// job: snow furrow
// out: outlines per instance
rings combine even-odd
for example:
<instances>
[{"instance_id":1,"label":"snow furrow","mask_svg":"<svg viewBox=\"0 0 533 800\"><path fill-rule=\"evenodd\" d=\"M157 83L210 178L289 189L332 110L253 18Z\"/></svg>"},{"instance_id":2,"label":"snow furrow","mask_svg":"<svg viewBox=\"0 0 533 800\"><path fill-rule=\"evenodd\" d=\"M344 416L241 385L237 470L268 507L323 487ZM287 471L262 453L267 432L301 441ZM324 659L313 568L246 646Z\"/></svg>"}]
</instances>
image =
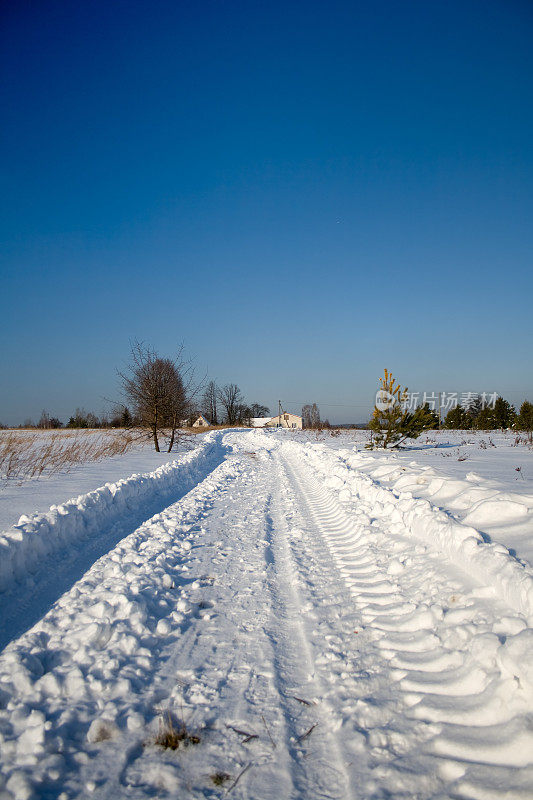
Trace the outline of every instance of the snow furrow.
<instances>
[{"instance_id":1,"label":"snow furrow","mask_svg":"<svg viewBox=\"0 0 533 800\"><path fill-rule=\"evenodd\" d=\"M191 479L197 481L200 474L205 475L206 463L222 459L219 437L204 440L200 448L172 462L163 465L153 472L137 475L103 486L56 507L52 506L49 512L22 516L17 524L0 535L0 591L4 591L13 580L24 578L28 572L35 573L44 557L66 546L71 546L103 526L108 526L112 520L143 505L156 494L165 499L179 485L191 484Z\"/></svg>"},{"instance_id":2,"label":"snow furrow","mask_svg":"<svg viewBox=\"0 0 533 800\"><path fill-rule=\"evenodd\" d=\"M348 800L352 795L336 736L333 718L324 700L325 690L316 667L317 654L307 636L301 617L302 599L297 588L296 571L289 546L290 532L287 526L287 499L281 504L279 497L267 519L266 553L268 584L272 600L273 616L267 631L272 639L275 656L274 661L281 701L289 727L289 748L294 765L298 764L300 769L293 768L294 782L302 797L318 796ZM280 470L277 485L281 487L283 475Z\"/></svg>"},{"instance_id":3,"label":"snow furrow","mask_svg":"<svg viewBox=\"0 0 533 800\"><path fill-rule=\"evenodd\" d=\"M70 587L94 561L144 521L189 491L223 460L225 451L219 434L207 436L198 448L150 473L138 474L102 487L51 509L46 513L22 517L17 525L0 535L0 649L40 618L60 595Z\"/></svg>"},{"instance_id":4,"label":"snow furrow","mask_svg":"<svg viewBox=\"0 0 533 800\"><path fill-rule=\"evenodd\" d=\"M277 479L268 457L260 458L237 452L182 500L147 522L96 563L33 629L9 645L0 657L0 730L5 790L18 800L47 795L77 798L95 792L103 798L179 795L184 792L190 797L221 796L229 784L217 791L212 778L239 780L231 792L237 798L348 798L328 714L313 702L321 696L311 674L316 654L308 652L284 542L284 506L277 503ZM164 721L170 715L200 737L200 744L176 752L154 747L159 714Z\"/></svg>"},{"instance_id":5,"label":"snow furrow","mask_svg":"<svg viewBox=\"0 0 533 800\"><path fill-rule=\"evenodd\" d=\"M351 454L346 450L342 456L328 452L324 446L316 445L305 448L306 458L313 467L324 475L327 486L335 490L344 504L357 503L360 498L372 503L374 517L387 519L397 532L406 531L420 540L441 551L449 561L461 568L468 564L468 572L481 583L493 589L503 601L528 620L528 625L533 626L533 572L527 565L519 561L503 545L486 541L480 531L455 519L445 512L432 506L428 500L416 498L409 492L399 492L383 487L380 483L358 469L362 460L359 454Z\"/></svg>"},{"instance_id":6,"label":"snow furrow","mask_svg":"<svg viewBox=\"0 0 533 800\"><path fill-rule=\"evenodd\" d=\"M149 726L168 691L161 666L168 658L173 644L185 635L202 609L190 601L191 594L203 593L210 583L209 576L189 578L190 551L201 534L201 520L225 485L233 480L239 465L228 460L183 501L145 523L88 571L36 626L7 647L0 656L0 732L2 747L2 769L7 790L17 799L36 797L35 791L77 796L105 774L105 782L116 782L149 736ZM89 778L84 766L90 760L84 753L93 744L93 757L98 753L98 742L113 742L118 735L121 743L101 768L93 763ZM87 779L80 788L79 773Z\"/></svg>"},{"instance_id":7,"label":"snow furrow","mask_svg":"<svg viewBox=\"0 0 533 800\"><path fill-rule=\"evenodd\" d=\"M295 507L295 519L300 527L300 536L293 537L292 547L300 567L301 580L309 586L310 602L303 610L315 618L318 610L322 608L316 633L317 649L322 648L322 655L316 666L327 674L328 700L335 712L338 727L342 734L345 756L352 784L359 787L359 797L370 797L382 786L389 792L394 788L394 797L432 797L438 784L429 757L419 753L409 768L410 779L404 788L396 762L412 749L418 749L432 734L427 728L404 716L404 704L391 677L390 663L382 652L371 628L366 625L359 605L355 603L353 589L346 577L344 563L332 549L332 538L338 537L338 547L350 554L350 564L370 566L375 574L375 565L362 550L354 563L352 547L346 547L350 527L339 510L332 514L333 505L319 503L310 488L298 458L283 458L283 463Z\"/></svg>"},{"instance_id":8,"label":"snow furrow","mask_svg":"<svg viewBox=\"0 0 533 800\"><path fill-rule=\"evenodd\" d=\"M405 738L406 751L380 777L393 787L403 769L412 769L415 749L429 757L439 757L433 768L440 781L432 789L436 796L475 796L476 792L497 792L503 780L509 797L525 797L531 788L533 740L528 715L533 709L529 667L522 662L531 646L531 630L526 630L524 620L458 572L439 562L438 555L411 543L385 526L393 514L376 516L373 493L360 491L356 512L347 514L333 493L317 481L295 447L285 447L286 456L309 505L313 517L366 625L384 657L390 660L390 677L401 703L395 714L424 723L418 734L426 740L423 748L414 736L409 748L409 734ZM523 631L502 641L495 631L502 631L502 618L511 631ZM383 746L392 747L389 735L384 732ZM381 595L369 590L369 577ZM421 764L416 765L416 774L422 775ZM425 581L420 581L420 569L424 569Z\"/></svg>"}]
</instances>

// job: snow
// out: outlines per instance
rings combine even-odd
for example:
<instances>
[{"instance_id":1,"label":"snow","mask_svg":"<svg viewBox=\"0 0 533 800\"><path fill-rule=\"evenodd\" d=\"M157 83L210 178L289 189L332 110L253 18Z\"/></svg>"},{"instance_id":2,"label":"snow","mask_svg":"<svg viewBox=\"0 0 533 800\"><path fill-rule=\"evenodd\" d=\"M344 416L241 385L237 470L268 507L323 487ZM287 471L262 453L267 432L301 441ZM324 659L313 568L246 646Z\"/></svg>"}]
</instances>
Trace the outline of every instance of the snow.
<instances>
[{"instance_id":1,"label":"snow","mask_svg":"<svg viewBox=\"0 0 533 800\"><path fill-rule=\"evenodd\" d=\"M533 448L516 443L516 433L457 431L433 432L404 451L395 451L384 456L380 452L363 450L366 434L360 433L356 444L361 458L357 468L372 477L376 482L398 493L403 491L443 509L455 518L478 529L487 541L498 541L520 558L533 566ZM335 449L343 449L348 441L353 449L353 437L345 436L333 440Z\"/></svg>"},{"instance_id":2,"label":"snow","mask_svg":"<svg viewBox=\"0 0 533 800\"><path fill-rule=\"evenodd\" d=\"M23 481L11 480L0 483L0 531L17 523L21 515L31 510L32 513L48 511L52 504L60 504L72 498L74 492L77 495L86 493L106 483L113 483L127 476L137 473L153 471L158 467L175 459L176 453L156 453L152 443L140 443L135 448L124 454L82 464L76 466L68 473L61 473ZM183 438L178 453L183 451L190 446L189 439L194 437ZM100 431L84 433L86 437L94 433L96 438L100 436ZM47 432L41 431L38 436L45 439ZM10 431L0 431L0 436L6 435ZM56 431L56 436L69 431ZM115 431L105 431L109 435Z\"/></svg>"},{"instance_id":3,"label":"snow","mask_svg":"<svg viewBox=\"0 0 533 800\"><path fill-rule=\"evenodd\" d=\"M224 457L218 439L208 436L196 439L196 448L148 473L136 473L127 478L105 485L58 505L52 505L47 512L23 514L17 523L0 535L0 591L5 593L3 614L0 618L0 645L5 644L13 634L30 626L72 581L72 575L82 575L86 567L145 519L185 493ZM107 464L107 474L116 466Z\"/></svg>"},{"instance_id":4,"label":"snow","mask_svg":"<svg viewBox=\"0 0 533 800\"><path fill-rule=\"evenodd\" d=\"M392 454L363 451L364 434L323 435L251 430L216 431L197 437L195 449L154 470L109 483L45 513L31 515L4 535L8 555L0 601L4 619L23 621L3 625L5 646L0 655L0 795L2 799L52 797L146 798L150 797L321 798L527 798L533 795L533 568L528 560L531 546L531 450L514 448L506 437L489 450L470 444L467 462L442 458L443 446ZM158 735L169 724L195 738L173 750L157 745ZM62 588L51 593L45 577L53 569ZM524 475L518 483L508 472L519 457ZM89 539L85 561L75 560Z\"/></svg>"}]
</instances>

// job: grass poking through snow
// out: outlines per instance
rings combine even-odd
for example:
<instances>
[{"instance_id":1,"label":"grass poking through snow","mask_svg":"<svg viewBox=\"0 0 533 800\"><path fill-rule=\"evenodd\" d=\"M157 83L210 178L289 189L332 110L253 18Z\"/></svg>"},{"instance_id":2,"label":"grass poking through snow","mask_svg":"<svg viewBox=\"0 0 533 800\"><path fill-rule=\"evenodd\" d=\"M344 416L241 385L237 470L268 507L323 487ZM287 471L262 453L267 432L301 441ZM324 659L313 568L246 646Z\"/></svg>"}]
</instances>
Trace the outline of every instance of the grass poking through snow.
<instances>
[{"instance_id":1,"label":"grass poking through snow","mask_svg":"<svg viewBox=\"0 0 533 800\"><path fill-rule=\"evenodd\" d=\"M228 773L222 772L216 772L210 776L213 783L217 786L221 786L225 784L231 777Z\"/></svg>"},{"instance_id":2,"label":"grass poking through snow","mask_svg":"<svg viewBox=\"0 0 533 800\"><path fill-rule=\"evenodd\" d=\"M200 737L189 732L186 727L185 723L182 722L176 725L173 720L170 711L163 712L159 720L159 730L155 740L155 744L166 749L176 750L181 746L186 747L192 745L196 745L200 743Z\"/></svg>"},{"instance_id":3,"label":"grass poking through snow","mask_svg":"<svg viewBox=\"0 0 533 800\"><path fill-rule=\"evenodd\" d=\"M52 432L48 431L15 431L3 432L0 436L0 481L25 480L41 476L67 472L77 465L112 456L121 455L129 450L138 442L139 436L137 432L122 430L94 431L65 431Z\"/></svg>"}]
</instances>

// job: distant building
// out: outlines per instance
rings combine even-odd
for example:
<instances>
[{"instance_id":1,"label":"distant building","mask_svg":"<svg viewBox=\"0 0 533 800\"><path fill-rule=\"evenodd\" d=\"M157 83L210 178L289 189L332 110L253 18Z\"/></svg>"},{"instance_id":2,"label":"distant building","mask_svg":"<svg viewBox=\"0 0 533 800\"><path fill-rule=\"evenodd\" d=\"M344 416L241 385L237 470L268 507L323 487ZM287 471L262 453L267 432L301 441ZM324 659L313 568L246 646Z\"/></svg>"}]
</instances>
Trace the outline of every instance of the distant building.
<instances>
[{"instance_id":1,"label":"distant building","mask_svg":"<svg viewBox=\"0 0 533 800\"><path fill-rule=\"evenodd\" d=\"M272 417L266 417L262 418L251 418L250 423L251 423L251 427L258 428L264 427L270 422L271 418Z\"/></svg>"},{"instance_id":2,"label":"distant building","mask_svg":"<svg viewBox=\"0 0 533 800\"><path fill-rule=\"evenodd\" d=\"M193 422L191 427L195 428L206 427L210 427L210 423L207 421L203 415L199 415L197 419Z\"/></svg>"},{"instance_id":3,"label":"distant building","mask_svg":"<svg viewBox=\"0 0 533 800\"><path fill-rule=\"evenodd\" d=\"M302 417L294 414L284 412L282 414L272 418L268 421L264 427L290 428L291 429L302 429Z\"/></svg>"}]
</instances>

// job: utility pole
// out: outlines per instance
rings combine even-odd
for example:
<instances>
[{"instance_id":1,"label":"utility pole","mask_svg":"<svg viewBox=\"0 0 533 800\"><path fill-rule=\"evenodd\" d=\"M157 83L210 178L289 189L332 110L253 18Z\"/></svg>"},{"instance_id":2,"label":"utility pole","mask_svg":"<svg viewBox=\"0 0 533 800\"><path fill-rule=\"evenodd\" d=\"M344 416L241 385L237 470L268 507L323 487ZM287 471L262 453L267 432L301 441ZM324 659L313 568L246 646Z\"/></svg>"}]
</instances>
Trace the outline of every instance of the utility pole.
<instances>
[{"instance_id":1,"label":"utility pole","mask_svg":"<svg viewBox=\"0 0 533 800\"><path fill-rule=\"evenodd\" d=\"M282 411L281 402L282 401L278 400L278 411L279 425L282 426L282 422L281 417Z\"/></svg>"}]
</instances>

